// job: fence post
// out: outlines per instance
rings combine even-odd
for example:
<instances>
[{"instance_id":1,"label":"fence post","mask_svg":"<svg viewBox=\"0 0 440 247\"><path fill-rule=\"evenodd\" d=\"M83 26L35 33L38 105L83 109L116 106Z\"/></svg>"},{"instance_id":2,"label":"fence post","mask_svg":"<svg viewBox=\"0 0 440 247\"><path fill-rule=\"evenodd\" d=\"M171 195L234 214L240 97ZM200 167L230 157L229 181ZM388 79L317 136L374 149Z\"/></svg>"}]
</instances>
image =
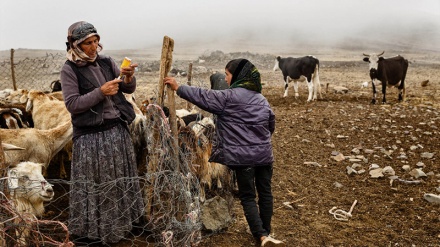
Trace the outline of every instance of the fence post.
<instances>
[{"instance_id":1,"label":"fence post","mask_svg":"<svg viewBox=\"0 0 440 247\"><path fill-rule=\"evenodd\" d=\"M13 85L13 89L16 90L17 90L16 83L15 75L14 58L14 50L15 49L11 48L10 57L11 70L11 74Z\"/></svg>"}]
</instances>

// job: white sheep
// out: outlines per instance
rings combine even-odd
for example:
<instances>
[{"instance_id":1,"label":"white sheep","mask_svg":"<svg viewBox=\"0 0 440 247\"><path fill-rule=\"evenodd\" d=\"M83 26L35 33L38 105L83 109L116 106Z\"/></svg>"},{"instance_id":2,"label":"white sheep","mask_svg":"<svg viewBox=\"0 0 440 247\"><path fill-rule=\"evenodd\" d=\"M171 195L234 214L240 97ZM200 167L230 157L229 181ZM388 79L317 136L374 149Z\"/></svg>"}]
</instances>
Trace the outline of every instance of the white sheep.
<instances>
[{"instance_id":1,"label":"white sheep","mask_svg":"<svg viewBox=\"0 0 440 247\"><path fill-rule=\"evenodd\" d=\"M7 181L10 194L10 202L12 207L18 215L19 217L14 219L14 223L18 225L15 229L17 241L15 246L29 246L29 243L27 239L30 235L31 222L37 217L41 217L45 210L44 203L51 201L54 197L54 191L51 184L46 181L42 174L43 164L26 161L25 162L21 162L14 167L8 170Z\"/></svg>"},{"instance_id":2,"label":"white sheep","mask_svg":"<svg viewBox=\"0 0 440 247\"><path fill-rule=\"evenodd\" d=\"M40 163L36 163L28 161L18 163L15 167L8 169L8 185L10 193L10 197L18 213L29 213L38 217L42 216L44 212L44 203L52 200L54 196L54 191L51 184L46 181L42 174L42 169L44 165Z\"/></svg>"}]
</instances>

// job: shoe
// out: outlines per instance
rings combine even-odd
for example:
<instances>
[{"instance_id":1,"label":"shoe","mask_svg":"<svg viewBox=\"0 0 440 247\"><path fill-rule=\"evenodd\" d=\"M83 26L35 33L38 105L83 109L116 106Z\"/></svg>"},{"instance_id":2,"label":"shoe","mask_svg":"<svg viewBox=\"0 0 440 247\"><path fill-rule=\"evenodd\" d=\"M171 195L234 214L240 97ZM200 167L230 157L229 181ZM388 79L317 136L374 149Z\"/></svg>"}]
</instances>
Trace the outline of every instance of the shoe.
<instances>
[{"instance_id":1,"label":"shoe","mask_svg":"<svg viewBox=\"0 0 440 247\"><path fill-rule=\"evenodd\" d=\"M285 243L279 240L277 240L269 236L265 237L261 243L261 247L284 247L286 246Z\"/></svg>"}]
</instances>

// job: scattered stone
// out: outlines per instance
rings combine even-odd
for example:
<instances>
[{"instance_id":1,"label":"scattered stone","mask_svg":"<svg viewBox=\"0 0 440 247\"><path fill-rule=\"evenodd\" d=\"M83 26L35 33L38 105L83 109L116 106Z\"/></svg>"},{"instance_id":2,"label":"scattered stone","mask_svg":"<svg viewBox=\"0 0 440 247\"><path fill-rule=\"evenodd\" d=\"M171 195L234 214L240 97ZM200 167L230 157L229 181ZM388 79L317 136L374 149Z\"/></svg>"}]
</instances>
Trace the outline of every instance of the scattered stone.
<instances>
[{"instance_id":1,"label":"scattered stone","mask_svg":"<svg viewBox=\"0 0 440 247\"><path fill-rule=\"evenodd\" d=\"M425 80L421 82L421 86L424 87L428 86L429 80Z\"/></svg>"},{"instance_id":2,"label":"scattered stone","mask_svg":"<svg viewBox=\"0 0 440 247\"><path fill-rule=\"evenodd\" d=\"M334 182L334 184L333 185L337 188L341 188L344 186L338 182Z\"/></svg>"},{"instance_id":3,"label":"scattered stone","mask_svg":"<svg viewBox=\"0 0 440 247\"><path fill-rule=\"evenodd\" d=\"M382 172L383 169L382 168L378 168L376 169L370 170L370 172L369 173L371 178L379 178L384 176L384 174Z\"/></svg>"},{"instance_id":4,"label":"scattered stone","mask_svg":"<svg viewBox=\"0 0 440 247\"><path fill-rule=\"evenodd\" d=\"M395 174L395 173L394 169L390 166L385 166L387 167L384 167L382 171L383 175L388 176L394 176Z\"/></svg>"},{"instance_id":5,"label":"scattered stone","mask_svg":"<svg viewBox=\"0 0 440 247\"><path fill-rule=\"evenodd\" d=\"M423 167L421 168L425 167L425 164L423 162L419 162L415 165L418 167Z\"/></svg>"},{"instance_id":6,"label":"scattered stone","mask_svg":"<svg viewBox=\"0 0 440 247\"><path fill-rule=\"evenodd\" d=\"M408 173L412 176L416 178L422 177L426 177L427 175L420 169L416 169L418 168L414 169L410 172Z\"/></svg>"},{"instance_id":7,"label":"scattered stone","mask_svg":"<svg viewBox=\"0 0 440 247\"><path fill-rule=\"evenodd\" d=\"M337 94L344 94L348 93L349 89L345 87L341 86L334 86L333 89L334 93Z\"/></svg>"},{"instance_id":8,"label":"scattered stone","mask_svg":"<svg viewBox=\"0 0 440 247\"><path fill-rule=\"evenodd\" d=\"M425 200L431 203L440 204L440 196L435 194L429 193L425 193L423 197L424 197Z\"/></svg>"},{"instance_id":9,"label":"scattered stone","mask_svg":"<svg viewBox=\"0 0 440 247\"><path fill-rule=\"evenodd\" d=\"M361 169L357 171L358 174L362 174L366 172L365 169Z\"/></svg>"},{"instance_id":10,"label":"scattered stone","mask_svg":"<svg viewBox=\"0 0 440 247\"><path fill-rule=\"evenodd\" d=\"M201 217L201 221L204 227L208 230L214 231L218 231L224 229L229 225L232 220L231 214L229 210L227 201L219 196L215 196L214 198L209 199L203 204Z\"/></svg>"},{"instance_id":11,"label":"scattered stone","mask_svg":"<svg viewBox=\"0 0 440 247\"><path fill-rule=\"evenodd\" d=\"M360 159L350 158L349 161L353 163L359 162L363 161Z\"/></svg>"},{"instance_id":12,"label":"scattered stone","mask_svg":"<svg viewBox=\"0 0 440 247\"><path fill-rule=\"evenodd\" d=\"M304 162L305 165L310 165L320 167L321 167L323 166L316 162Z\"/></svg>"},{"instance_id":13,"label":"scattered stone","mask_svg":"<svg viewBox=\"0 0 440 247\"><path fill-rule=\"evenodd\" d=\"M403 170L408 171L410 170L410 166L408 165L403 165L402 168Z\"/></svg>"},{"instance_id":14,"label":"scattered stone","mask_svg":"<svg viewBox=\"0 0 440 247\"><path fill-rule=\"evenodd\" d=\"M370 154L374 153L374 150L369 149L365 149L364 151L366 154Z\"/></svg>"},{"instance_id":15,"label":"scattered stone","mask_svg":"<svg viewBox=\"0 0 440 247\"><path fill-rule=\"evenodd\" d=\"M332 157L332 158L338 162L345 160L345 159L344 155L340 153L340 154L337 155Z\"/></svg>"},{"instance_id":16,"label":"scattered stone","mask_svg":"<svg viewBox=\"0 0 440 247\"><path fill-rule=\"evenodd\" d=\"M360 168L363 166L361 164L355 163L351 166L353 169Z\"/></svg>"},{"instance_id":17,"label":"scattered stone","mask_svg":"<svg viewBox=\"0 0 440 247\"><path fill-rule=\"evenodd\" d=\"M380 166L376 164L372 164L369 166L369 170L373 170L374 169L380 168Z\"/></svg>"},{"instance_id":18,"label":"scattered stone","mask_svg":"<svg viewBox=\"0 0 440 247\"><path fill-rule=\"evenodd\" d=\"M420 155L422 156L420 157L429 159L433 158L434 154L435 153L425 152Z\"/></svg>"},{"instance_id":19,"label":"scattered stone","mask_svg":"<svg viewBox=\"0 0 440 247\"><path fill-rule=\"evenodd\" d=\"M357 174L357 171L352 168L353 167L348 166L346 167L347 171L348 176L349 175L353 174Z\"/></svg>"}]
</instances>

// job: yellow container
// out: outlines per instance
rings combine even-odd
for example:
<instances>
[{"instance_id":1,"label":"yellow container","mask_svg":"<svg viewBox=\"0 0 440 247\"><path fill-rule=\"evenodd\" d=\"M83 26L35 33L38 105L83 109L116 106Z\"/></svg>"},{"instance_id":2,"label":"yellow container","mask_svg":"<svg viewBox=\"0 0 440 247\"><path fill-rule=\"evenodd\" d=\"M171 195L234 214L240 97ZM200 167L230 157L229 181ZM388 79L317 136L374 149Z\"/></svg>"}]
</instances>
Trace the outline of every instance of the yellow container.
<instances>
[{"instance_id":1,"label":"yellow container","mask_svg":"<svg viewBox=\"0 0 440 247\"><path fill-rule=\"evenodd\" d=\"M124 60L123 60L121 65L120 68L127 67L129 67L131 64L131 59L127 57L125 57ZM121 73L118 78L119 79L121 79L122 75Z\"/></svg>"}]
</instances>

